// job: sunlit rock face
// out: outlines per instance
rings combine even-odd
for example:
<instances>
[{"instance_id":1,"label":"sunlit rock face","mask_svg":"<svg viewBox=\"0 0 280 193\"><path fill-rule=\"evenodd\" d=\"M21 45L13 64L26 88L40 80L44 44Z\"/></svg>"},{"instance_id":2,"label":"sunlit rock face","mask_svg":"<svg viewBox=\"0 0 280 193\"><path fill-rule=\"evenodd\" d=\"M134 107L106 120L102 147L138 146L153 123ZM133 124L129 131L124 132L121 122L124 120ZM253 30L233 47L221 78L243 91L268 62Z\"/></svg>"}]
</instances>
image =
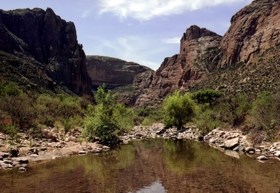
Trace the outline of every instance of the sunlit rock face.
<instances>
[{"instance_id":1,"label":"sunlit rock face","mask_svg":"<svg viewBox=\"0 0 280 193\"><path fill-rule=\"evenodd\" d=\"M110 88L115 88L115 87L131 85L136 78L138 74L139 74L147 72L153 72L152 70L147 67L138 64L133 62L128 62L120 59L104 56L87 56L87 70L92 82L93 87L97 88L97 87L102 85L103 84Z\"/></svg>"},{"instance_id":2,"label":"sunlit rock face","mask_svg":"<svg viewBox=\"0 0 280 193\"><path fill-rule=\"evenodd\" d=\"M244 63L248 63L252 62L254 58L268 49L276 46L280 44L280 27L279 23L280 17L280 1L276 0L255 0L249 5L245 7L238 12L232 17L231 21L231 25L229 29L222 39L221 45L222 57L219 63L219 66L222 67L233 65L239 62Z\"/></svg>"},{"instance_id":3,"label":"sunlit rock face","mask_svg":"<svg viewBox=\"0 0 280 193\"><path fill-rule=\"evenodd\" d=\"M147 77L149 81L137 81L145 83L149 82L149 85L142 86L136 85L137 88L142 88L142 94L137 97L136 105L151 104L159 104L163 98L175 90L179 90L188 91L206 87L224 91L233 94L237 92L245 92L253 95L259 92L266 91L276 92L280 85L279 79L280 67L279 55L280 45L280 27L279 23L280 19L280 1L276 0L255 0L249 5L243 8L232 17L231 21L231 25L226 34L222 37L206 29L195 26L188 28L181 39L180 49L180 53L171 57L165 58L159 69L151 76Z\"/></svg>"},{"instance_id":4,"label":"sunlit rock face","mask_svg":"<svg viewBox=\"0 0 280 193\"><path fill-rule=\"evenodd\" d=\"M165 97L167 94L177 89L185 89L197 83L206 78L208 73L215 68L214 64L218 58L217 57L218 48L221 40L221 36L204 28L201 28L197 26L192 26L186 30L181 39L180 49L180 53L175 55L171 57L165 58L159 69L153 74L151 82L147 93L145 93L139 97L137 103L140 104L145 101L151 101L151 100Z\"/></svg>"}]
</instances>

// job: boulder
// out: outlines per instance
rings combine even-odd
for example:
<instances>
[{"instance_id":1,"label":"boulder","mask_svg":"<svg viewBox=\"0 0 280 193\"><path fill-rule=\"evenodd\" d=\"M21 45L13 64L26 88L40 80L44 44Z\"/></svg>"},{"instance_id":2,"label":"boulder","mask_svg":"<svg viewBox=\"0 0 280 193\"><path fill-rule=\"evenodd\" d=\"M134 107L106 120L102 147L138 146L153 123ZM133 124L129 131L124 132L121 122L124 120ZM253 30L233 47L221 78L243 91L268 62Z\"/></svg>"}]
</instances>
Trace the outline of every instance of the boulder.
<instances>
[{"instance_id":1,"label":"boulder","mask_svg":"<svg viewBox=\"0 0 280 193\"><path fill-rule=\"evenodd\" d=\"M275 151L274 154L275 157L279 157L280 159L280 151Z\"/></svg>"},{"instance_id":2,"label":"boulder","mask_svg":"<svg viewBox=\"0 0 280 193\"><path fill-rule=\"evenodd\" d=\"M263 155L262 155L258 157L257 156L257 160L259 160L264 161L269 159L265 156Z\"/></svg>"},{"instance_id":3,"label":"boulder","mask_svg":"<svg viewBox=\"0 0 280 193\"><path fill-rule=\"evenodd\" d=\"M237 138L230 139L225 141L224 143L224 147L227 149L233 149L237 146L239 145L239 137L235 137Z\"/></svg>"},{"instance_id":4,"label":"boulder","mask_svg":"<svg viewBox=\"0 0 280 193\"><path fill-rule=\"evenodd\" d=\"M224 153L229 156L232 157L239 159L240 157L239 153L235 152L237 151L226 150Z\"/></svg>"},{"instance_id":5,"label":"boulder","mask_svg":"<svg viewBox=\"0 0 280 193\"><path fill-rule=\"evenodd\" d=\"M255 148L251 147L246 147L245 150L246 153L250 154L254 154L255 152Z\"/></svg>"},{"instance_id":6,"label":"boulder","mask_svg":"<svg viewBox=\"0 0 280 193\"><path fill-rule=\"evenodd\" d=\"M83 154L87 154L87 152L83 150L78 151L78 154L82 155Z\"/></svg>"},{"instance_id":7,"label":"boulder","mask_svg":"<svg viewBox=\"0 0 280 193\"><path fill-rule=\"evenodd\" d=\"M19 167L19 171L22 172L26 172L28 170L24 167Z\"/></svg>"}]
</instances>

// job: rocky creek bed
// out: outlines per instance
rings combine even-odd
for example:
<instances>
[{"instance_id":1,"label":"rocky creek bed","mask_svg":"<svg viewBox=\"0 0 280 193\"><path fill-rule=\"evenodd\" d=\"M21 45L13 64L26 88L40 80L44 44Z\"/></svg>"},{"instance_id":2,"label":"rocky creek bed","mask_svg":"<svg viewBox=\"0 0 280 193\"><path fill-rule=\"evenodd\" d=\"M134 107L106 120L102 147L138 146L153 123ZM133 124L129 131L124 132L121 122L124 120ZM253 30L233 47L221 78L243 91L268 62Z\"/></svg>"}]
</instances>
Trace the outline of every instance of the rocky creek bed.
<instances>
[{"instance_id":1,"label":"rocky creek bed","mask_svg":"<svg viewBox=\"0 0 280 193\"><path fill-rule=\"evenodd\" d=\"M31 164L73 155L81 155L89 153L100 153L104 151L108 151L110 147L102 145L97 142L92 143L81 141L81 128L76 129L69 133L65 134L57 132L55 128L48 128L43 130L43 137L39 139L33 138L29 138L26 134L22 133L19 134L19 139L12 141L9 136L0 133L0 169L8 169L17 168L23 172L27 170L29 165ZM239 158L241 154L246 154L255 158L260 161L265 161L272 158L280 160L280 142L269 143L265 142L254 147L247 138L247 136L242 134L242 132L238 130L224 130L220 128L215 129L203 136L199 130L195 127L190 126L181 130L174 128L165 129L163 124L157 123L147 127L141 126L136 126L129 132L120 137L123 144L126 144L133 140L138 140L155 138L176 139L187 139L191 140L202 141L232 157Z\"/></svg>"}]
</instances>

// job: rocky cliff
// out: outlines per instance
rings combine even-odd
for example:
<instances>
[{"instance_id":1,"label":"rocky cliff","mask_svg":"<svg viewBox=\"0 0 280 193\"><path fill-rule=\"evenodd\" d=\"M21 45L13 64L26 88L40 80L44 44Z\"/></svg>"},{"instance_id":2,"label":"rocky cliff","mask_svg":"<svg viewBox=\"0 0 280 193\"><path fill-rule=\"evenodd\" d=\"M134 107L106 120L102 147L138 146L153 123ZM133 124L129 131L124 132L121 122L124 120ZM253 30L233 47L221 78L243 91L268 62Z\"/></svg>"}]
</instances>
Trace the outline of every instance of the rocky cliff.
<instances>
[{"instance_id":1,"label":"rocky cliff","mask_svg":"<svg viewBox=\"0 0 280 193\"><path fill-rule=\"evenodd\" d=\"M280 17L280 0L254 0L251 4L245 7L238 12L232 17L231 21L231 25L229 29L222 39L221 45L222 57L219 62L219 66L222 67L233 65L237 63L248 63L253 62L254 58L257 57L268 49L276 46L280 44L280 23L279 25Z\"/></svg>"},{"instance_id":2,"label":"rocky cliff","mask_svg":"<svg viewBox=\"0 0 280 193\"><path fill-rule=\"evenodd\" d=\"M1 77L2 81L14 81L20 84L39 89L57 89L57 87L64 87L68 88L73 92L79 94L89 93L91 88L91 83L86 68L86 58L81 45L77 41L76 29L72 22L67 22L58 16L49 8L45 10L36 8L34 9L21 9L6 11L0 10L0 53L1 61L0 65Z\"/></svg>"},{"instance_id":3,"label":"rocky cliff","mask_svg":"<svg viewBox=\"0 0 280 193\"><path fill-rule=\"evenodd\" d=\"M152 72L152 70L146 67L145 67L133 62L129 62L119 59L110 57L102 56L87 56L87 70L92 82L93 87L97 87L102 85L103 84L110 88L115 88L115 87L131 85L138 74L145 72Z\"/></svg>"},{"instance_id":4,"label":"rocky cliff","mask_svg":"<svg viewBox=\"0 0 280 193\"><path fill-rule=\"evenodd\" d=\"M255 0L250 4L242 9L232 17L230 27L226 34L222 37L210 31L196 26L192 26L183 34L180 47L180 53L172 57L165 59L158 70L152 75L147 78L148 81L138 81L147 84L135 84L135 89L141 89L142 94L137 97L136 104L141 105L148 103L155 104L155 101L159 102L168 94L177 89L188 91L189 90L208 87L231 93L242 92L255 93L263 91L276 91L280 89L280 56L280 0Z\"/></svg>"},{"instance_id":5,"label":"rocky cliff","mask_svg":"<svg viewBox=\"0 0 280 193\"><path fill-rule=\"evenodd\" d=\"M221 36L204 28L200 28L194 25L187 29L181 38L180 53L169 58L165 58L159 69L152 75L147 79L150 79L150 84L145 86L144 88L146 88L143 92L138 98L136 102L137 104L141 104L146 101L153 101L156 99L160 99L164 98L167 94L178 89L185 89L192 86L198 82L206 78L208 73L216 67L214 65L217 61L217 52L219 51L219 47L221 39ZM136 88L141 88L144 86L140 85L135 85Z\"/></svg>"}]
</instances>

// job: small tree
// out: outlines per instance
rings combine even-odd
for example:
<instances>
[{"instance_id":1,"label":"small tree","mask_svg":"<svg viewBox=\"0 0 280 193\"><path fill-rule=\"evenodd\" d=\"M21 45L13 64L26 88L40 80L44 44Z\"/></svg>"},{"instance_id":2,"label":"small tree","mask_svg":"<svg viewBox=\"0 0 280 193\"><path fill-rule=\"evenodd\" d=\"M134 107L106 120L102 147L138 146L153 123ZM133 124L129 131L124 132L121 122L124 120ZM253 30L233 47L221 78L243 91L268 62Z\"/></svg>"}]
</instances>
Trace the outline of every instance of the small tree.
<instances>
[{"instance_id":1,"label":"small tree","mask_svg":"<svg viewBox=\"0 0 280 193\"><path fill-rule=\"evenodd\" d=\"M163 104L164 122L166 127L169 127L174 126L178 128L176 129L182 129L184 124L185 124L193 118L195 114L195 104L192 100L190 96L187 94L181 95L177 90L176 92L169 96L164 100Z\"/></svg>"},{"instance_id":2,"label":"small tree","mask_svg":"<svg viewBox=\"0 0 280 193\"><path fill-rule=\"evenodd\" d=\"M203 104L209 104L210 109L216 101L222 96L222 95L223 94L218 91L210 89L202 89L204 90L200 90L192 94L192 98L196 103Z\"/></svg>"},{"instance_id":3,"label":"small tree","mask_svg":"<svg viewBox=\"0 0 280 193\"><path fill-rule=\"evenodd\" d=\"M86 137L90 140L94 138L94 137L98 137L102 143L109 144L115 143L117 139L118 134L124 130L132 126L133 122L133 112L121 105L116 103L115 97L111 93L106 91L104 87L99 87L95 96L95 100L97 104L94 108L89 107L88 115L85 120L85 128L84 133Z\"/></svg>"}]
</instances>

